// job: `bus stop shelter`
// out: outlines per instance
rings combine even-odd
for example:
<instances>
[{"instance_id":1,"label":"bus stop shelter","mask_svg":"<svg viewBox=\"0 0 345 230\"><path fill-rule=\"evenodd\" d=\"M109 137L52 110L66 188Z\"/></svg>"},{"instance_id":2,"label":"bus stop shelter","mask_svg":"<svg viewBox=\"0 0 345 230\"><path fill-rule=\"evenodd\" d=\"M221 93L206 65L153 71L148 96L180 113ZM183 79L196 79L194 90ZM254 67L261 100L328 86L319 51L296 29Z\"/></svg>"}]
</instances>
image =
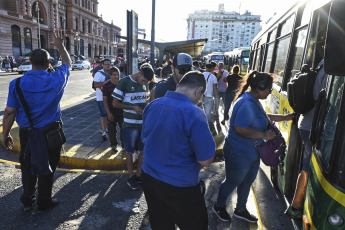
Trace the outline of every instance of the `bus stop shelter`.
<instances>
[{"instance_id":1,"label":"bus stop shelter","mask_svg":"<svg viewBox=\"0 0 345 230\"><path fill-rule=\"evenodd\" d=\"M193 59L198 59L200 56L205 44L207 43L207 39L199 39L195 40L178 41L174 42L155 42L155 48L158 49L159 56L158 57L159 63L163 63L164 61L168 60L174 56L179 53L186 53L192 56ZM138 39L138 43L141 43L141 45L151 48L151 41L144 40L140 39Z\"/></svg>"},{"instance_id":2,"label":"bus stop shelter","mask_svg":"<svg viewBox=\"0 0 345 230\"><path fill-rule=\"evenodd\" d=\"M205 44L207 43L208 39L204 38L206 39L187 40L183 41L169 42L155 42L155 49L158 49L158 54L159 52L158 58L155 56L159 62L159 63L163 63L163 62L172 58L177 54L180 53L186 53L192 56L193 59L198 59L200 56ZM138 43L146 47L151 48L151 41L148 40L138 39ZM127 36L116 36L118 37L127 40Z\"/></svg>"}]
</instances>

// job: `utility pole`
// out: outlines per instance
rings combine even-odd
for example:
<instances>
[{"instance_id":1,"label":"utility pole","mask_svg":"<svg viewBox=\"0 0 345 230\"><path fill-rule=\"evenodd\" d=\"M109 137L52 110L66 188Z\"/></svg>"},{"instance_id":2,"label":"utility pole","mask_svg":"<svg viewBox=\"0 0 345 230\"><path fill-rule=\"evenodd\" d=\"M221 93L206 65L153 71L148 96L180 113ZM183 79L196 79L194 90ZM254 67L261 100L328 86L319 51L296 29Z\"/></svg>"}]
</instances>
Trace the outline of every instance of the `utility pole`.
<instances>
[{"instance_id":1,"label":"utility pole","mask_svg":"<svg viewBox=\"0 0 345 230\"><path fill-rule=\"evenodd\" d=\"M38 37L39 49L41 49L41 45L40 32L40 24L39 11L40 11L39 7L39 3L37 1L36 3L36 7L35 9L37 13L38 30Z\"/></svg>"},{"instance_id":2,"label":"utility pole","mask_svg":"<svg viewBox=\"0 0 345 230\"><path fill-rule=\"evenodd\" d=\"M155 63L154 61L155 53L155 0L152 0L152 20L151 37L151 44L150 61L152 66L154 67Z\"/></svg>"}]
</instances>

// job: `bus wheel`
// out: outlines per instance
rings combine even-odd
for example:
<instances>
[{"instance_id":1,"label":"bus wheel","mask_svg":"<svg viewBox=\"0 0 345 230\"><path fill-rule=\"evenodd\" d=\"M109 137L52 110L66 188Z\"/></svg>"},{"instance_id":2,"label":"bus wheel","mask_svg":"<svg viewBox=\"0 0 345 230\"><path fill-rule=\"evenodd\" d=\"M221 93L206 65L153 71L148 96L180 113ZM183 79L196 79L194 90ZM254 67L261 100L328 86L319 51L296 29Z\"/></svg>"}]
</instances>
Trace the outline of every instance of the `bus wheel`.
<instances>
[{"instance_id":1,"label":"bus wheel","mask_svg":"<svg viewBox=\"0 0 345 230\"><path fill-rule=\"evenodd\" d=\"M279 190L278 181L278 172L277 167L270 167L271 181L273 185L273 187L277 190Z\"/></svg>"}]
</instances>

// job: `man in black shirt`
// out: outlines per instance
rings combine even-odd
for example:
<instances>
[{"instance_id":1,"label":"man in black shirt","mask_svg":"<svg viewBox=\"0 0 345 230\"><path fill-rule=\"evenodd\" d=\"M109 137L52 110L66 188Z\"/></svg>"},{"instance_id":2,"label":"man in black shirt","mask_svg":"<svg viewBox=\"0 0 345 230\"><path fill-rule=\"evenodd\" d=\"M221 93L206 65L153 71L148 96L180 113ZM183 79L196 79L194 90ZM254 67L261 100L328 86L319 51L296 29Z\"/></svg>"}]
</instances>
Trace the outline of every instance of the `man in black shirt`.
<instances>
[{"instance_id":1,"label":"man in black shirt","mask_svg":"<svg viewBox=\"0 0 345 230\"><path fill-rule=\"evenodd\" d=\"M154 95L154 99L158 98L163 97L168 90L172 91L176 91L176 86L184 75L186 73L192 70L192 60L191 56L185 53L179 53L174 57L173 62L173 67L172 65L173 72L167 80L161 83L157 84L157 85L153 90L151 93Z\"/></svg>"}]
</instances>

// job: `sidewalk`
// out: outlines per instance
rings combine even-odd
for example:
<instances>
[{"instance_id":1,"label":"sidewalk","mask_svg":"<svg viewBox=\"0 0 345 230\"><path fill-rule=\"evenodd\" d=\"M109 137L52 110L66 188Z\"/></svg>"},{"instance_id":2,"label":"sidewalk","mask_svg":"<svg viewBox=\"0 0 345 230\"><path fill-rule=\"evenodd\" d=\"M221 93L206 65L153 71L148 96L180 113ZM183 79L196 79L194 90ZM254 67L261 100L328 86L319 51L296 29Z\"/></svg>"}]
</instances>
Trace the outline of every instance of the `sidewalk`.
<instances>
[{"instance_id":1,"label":"sidewalk","mask_svg":"<svg viewBox=\"0 0 345 230\"><path fill-rule=\"evenodd\" d=\"M61 155L60 164L68 167L81 169L104 170L126 170L126 153L120 146L117 153L115 153L111 150L109 140L105 141L101 139L99 115L94 94L90 95L87 95L64 102L61 103L62 113L62 118L64 125L64 130L67 140L64 146L64 151ZM11 134L14 140L13 150L19 153L20 149L18 127L11 129ZM216 143L216 154L222 154L222 148L224 139L224 135L219 135L214 138ZM2 126L0 126L1 138L2 141ZM223 125L223 133L226 133L226 129Z\"/></svg>"}]
</instances>

